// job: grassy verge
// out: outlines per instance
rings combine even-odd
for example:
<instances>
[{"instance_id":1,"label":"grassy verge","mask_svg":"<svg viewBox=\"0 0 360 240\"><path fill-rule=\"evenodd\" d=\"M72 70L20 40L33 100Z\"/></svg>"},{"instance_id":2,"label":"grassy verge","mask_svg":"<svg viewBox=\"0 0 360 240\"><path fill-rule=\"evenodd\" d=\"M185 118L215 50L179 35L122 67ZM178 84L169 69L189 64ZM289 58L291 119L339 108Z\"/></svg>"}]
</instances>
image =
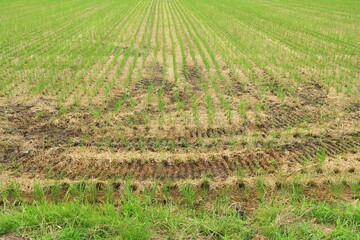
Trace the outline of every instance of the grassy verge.
<instances>
[{"instance_id":1,"label":"grassy verge","mask_svg":"<svg viewBox=\"0 0 360 240\"><path fill-rule=\"evenodd\" d=\"M227 195L222 194L215 195L204 192L197 192L192 186L186 186L179 189L179 195L175 198L169 198L154 191L134 191L128 183L118 195L113 194L94 192L86 188L81 189L77 188L76 195L73 186L59 198L54 196L55 191L49 196L38 187L34 187L34 194L30 196L16 194L13 187L2 192L2 207L0 213L0 236L16 236L34 239L255 239L360 239L360 205L357 199L351 198L347 200L316 200L304 190L302 195L294 197L294 192L291 188L278 190L266 191L263 197L255 197L249 207L245 208L235 199L242 199L232 193Z\"/></svg>"}]
</instances>

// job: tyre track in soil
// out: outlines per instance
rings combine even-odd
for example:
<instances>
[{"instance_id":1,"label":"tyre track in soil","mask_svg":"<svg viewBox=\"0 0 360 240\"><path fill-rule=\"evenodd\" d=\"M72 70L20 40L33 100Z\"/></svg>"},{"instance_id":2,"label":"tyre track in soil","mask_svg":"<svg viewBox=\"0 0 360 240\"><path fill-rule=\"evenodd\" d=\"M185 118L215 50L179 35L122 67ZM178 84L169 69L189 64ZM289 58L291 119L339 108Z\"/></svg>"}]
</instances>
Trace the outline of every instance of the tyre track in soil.
<instances>
[{"instance_id":1,"label":"tyre track in soil","mask_svg":"<svg viewBox=\"0 0 360 240\"><path fill-rule=\"evenodd\" d=\"M135 179L141 181L152 179L171 179L175 180L198 179L205 176L225 178L236 175L237 170L246 170L251 175L260 170L270 173L275 173L277 169L286 164L290 165L296 162L301 164L306 160L316 161L317 153L325 151L328 157L334 157L340 154L349 152L356 153L360 147L360 132L356 132L338 137L329 136L322 139L308 139L304 142L295 142L279 146L265 151L260 149L248 150L239 152L235 151L231 152L214 154L200 154L195 157L190 156L185 160L174 159L170 154L168 159L158 161L152 158L146 161L140 158L119 162L113 160L85 159L78 158L74 159L66 156L60 159L55 152L52 159L51 154L45 158L36 159L20 159L22 170L25 172L44 174L50 169L55 173L65 176L71 179L76 179L78 176L102 179L121 178L133 177Z\"/></svg>"},{"instance_id":2,"label":"tyre track in soil","mask_svg":"<svg viewBox=\"0 0 360 240\"><path fill-rule=\"evenodd\" d=\"M268 129L275 128L279 128L292 127L304 122L310 123L314 123L319 121L321 116L319 110L320 109L314 109L302 108L298 106L282 105L284 106L274 105L268 109L270 110L266 111L267 117L260 122L262 123L256 126L266 132Z\"/></svg>"},{"instance_id":3,"label":"tyre track in soil","mask_svg":"<svg viewBox=\"0 0 360 240\"><path fill-rule=\"evenodd\" d=\"M9 106L10 111L4 112L5 124L11 126L11 132L6 132L12 136L17 136L25 138L25 141L32 141L35 146L40 149L55 147L71 147L82 146L86 147L95 146L103 148L107 147L103 140L106 139L111 140L111 146L113 150L118 151L126 150L139 151L143 150L157 152L156 146L164 147L163 151L182 150L186 152L186 144L189 149L196 148L200 148L199 140L217 140L221 139L224 144L223 149L228 149L231 140L226 137L236 137L241 135L249 129L262 131L266 134L268 130L281 128L289 126L294 126L306 119L308 122L315 121L319 118L319 114L315 114L311 112L304 112L300 109L291 107L281 107L275 106L273 111L274 115L257 124L253 124L246 123L242 125L223 127L208 127L202 128L198 126L189 126L182 129L167 128L162 128L156 129L144 126L133 126L123 128L126 130L125 143L120 139L108 134L112 129L104 130L98 134L92 134L92 140L83 142L80 135L85 134L79 126L70 126L69 122L71 118L59 123L50 120L50 116L37 117L40 112L32 112L31 106L21 105ZM91 124L91 119L87 116L81 116L83 123ZM216 142L207 142L207 147L213 147Z\"/></svg>"},{"instance_id":4,"label":"tyre track in soil","mask_svg":"<svg viewBox=\"0 0 360 240\"><path fill-rule=\"evenodd\" d=\"M271 173L283 165L303 164L305 160L316 160L317 152L326 152L327 156L333 157L343 153L357 153L360 146L360 131L351 134L335 135L328 135L322 138L316 137L309 137L301 142L294 141L287 144L276 146L266 150L258 148L241 151L226 151L220 150L219 153L197 154L196 158L193 151L182 155L187 159L177 159L176 154L167 153L165 158L151 158L147 160L140 158L125 161L89 158L73 158L66 154L66 150L78 146L89 147L100 146L96 142L90 141L82 146L79 141L84 133L80 127L71 126L67 120L59 122L52 118L52 114L48 111L44 116L38 115L43 112L35 106L16 104L0 108L1 120L4 124L0 129L1 134L0 149L0 162L5 165L6 169L12 171L19 169L24 173L33 173L44 175L51 169L56 173L74 179L78 176L88 176L94 178L104 179L121 177L125 178L131 176L141 181L149 179L164 179L171 178L175 180L198 179L205 175L215 177L225 178L229 176L236 176L236 169L246 169L251 175L261 170ZM119 143L113 143L113 148L122 148L129 153L140 151L139 141L145 141L147 149L161 155L154 146L155 142L159 140L161 144L166 144L172 140L176 142L175 148L184 149L183 141L187 139L193 139L192 145L196 146L198 138L212 138L226 135L230 132L241 135L242 131L236 132L230 128L210 128L196 129L189 127L184 131L180 131L185 137L174 138L166 137L158 139L150 137L146 138L139 138L139 136L146 136L143 131L135 130L134 137L129 138L131 152ZM269 128L295 123L300 117L294 117L295 121L280 121L264 126ZM90 126L92 122L90 116L78 116L78 120L82 122L83 126ZM6 140L13 136L16 141L7 145ZM169 127L167 136L172 136L173 130ZM15 158L18 166L12 166ZM94 137L98 136L95 130ZM280 113L277 118L281 119Z\"/></svg>"},{"instance_id":5,"label":"tyre track in soil","mask_svg":"<svg viewBox=\"0 0 360 240\"><path fill-rule=\"evenodd\" d=\"M125 138L125 142L115 136L107 136L105 133L103 137L98 138L96 137L90 141L82 141L81 136L83 133L80 128L73 128L64 123L55 123L50 121L46 123L29 124L39 119L34 116L30 117L13 116L8 118L9 122L18 123L17 127L12 129L11 136L21 136L27 139L27 141L33 140L34 142L38 142L37 148L48 148L45 146L58 147L74 147L81 146L88 147L95 146L103 148L107 146L104 142L105 139L111 140L111 148L116 151L128 150L139 151L143 149L147 151L157 152L157 146L159 146L165 151L171 151L171 149L181 150L185 151L186 145L189 149L196 148L200 148L202 144L198 143L200 139L204 140L208 139L207 147L215 146L215 140L222 139L222 146L226 149L231 144L228 137L235 137L241 135L247 130L248 126L245 125L236 127L220 127L198 128L188 127L176 132L171 129L160 131L161 136L149 136L147 128L141 130L135 127L133 135ZM294 121L290 121L286 118L282 119L280 114L275 122L270 120L264 124L259 124L253 128L259 127L262 131L266 131L272 127L284 127L301 121L299 116L295 115ZM39 138L47 141L45 145Z\"/></svg>"}]
</instances>

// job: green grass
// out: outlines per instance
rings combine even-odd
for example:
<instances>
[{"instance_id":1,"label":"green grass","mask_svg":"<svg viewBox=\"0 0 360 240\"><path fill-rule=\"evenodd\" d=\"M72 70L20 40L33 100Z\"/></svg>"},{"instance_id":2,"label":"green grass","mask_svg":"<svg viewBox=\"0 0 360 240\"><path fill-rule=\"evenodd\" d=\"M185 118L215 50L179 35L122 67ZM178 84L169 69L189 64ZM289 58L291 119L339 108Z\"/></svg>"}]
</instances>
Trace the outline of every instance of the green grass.
<instances>
[{"instance_id":1,"label":"green grass","mask_svg":"<svg viewBox=\"0 0 360 240\"><path fill-rule=\"evenodd\" d=\"M40 203L35 205L12 208L10 213L1 212L0 229L0 234L9 233L22 233L24 232L30 236L41 239L148 239L151 237L180 239L188 237L195 238L199 236L208 236L217 235L223 238L248 238L253 235L249 223L238 218L235 212L229 213L223 216L198 212L192 210L169 205L163 206L152 206L133 198L131 202L125 202L120 208L110 204L97 205L83 204L76 202L66 202L58 204L50 203Z\"/></svg>"},{"instance_id":2,"label":"green grass","mask_svg":"<svg viewBox=\"0 0 360 240\"><path fill-rule=\"evenodd\" d=\"M11 183L6 190L2 191L2 204L0 212L0 235L16 235L30 237L34 239L252 239L260 236L270 239L358 239L360 235L360 203L356 200L346 202L323 200L315 200L309 195L300 195L294 199L294 192L293 187L284 185L281 190L275 191L264 188L263 180L258 180L257 190L246 187L242 190L241 196L258 192L258 199L248 199L256 208L252 211L244 211L228 188L221 191L215 195L209 195L209 181L205 180L204 184L197 191L192 185L185 185L179 188L180 197L173 199L170 194L171 184L161 190L163 198L158 195L159 189L156 184L153 188L141 192L135 191L130 181L125 183L125 189L115 195L115 190L111 187L104 187L102 196L94 184L72 184L64 197L59 197L61 186L53 187L50 195L45 195L39 184L34 187L33 197L29 201L21 194L17 184Z\"/></svg>"},{"instance_id":3,"label":"green grass","mask_svg":"<svg viewBox=\"0 0 360 240\"><path fill-rule=\"evenodd\" d=\"M272 239L358 239L360 236L360 205L356 202L353 204L332 204L325 202L319 202L302 199L299 203L288 205L282 202L261 205L255 214L255 218L263 234Z\"/></svg>"}]
</instances>

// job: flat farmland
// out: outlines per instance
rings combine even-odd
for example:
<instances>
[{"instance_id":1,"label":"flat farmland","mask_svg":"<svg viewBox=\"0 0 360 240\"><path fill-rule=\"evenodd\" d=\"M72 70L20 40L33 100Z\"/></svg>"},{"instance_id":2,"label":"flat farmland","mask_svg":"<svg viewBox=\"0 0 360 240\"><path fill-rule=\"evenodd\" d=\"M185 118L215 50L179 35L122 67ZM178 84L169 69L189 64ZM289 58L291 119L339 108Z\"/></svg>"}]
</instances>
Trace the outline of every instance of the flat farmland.
<instances>
[{"instance_id":1,"label":"flat farmland","mask_svg":"<svg viewBox=\"0 0 360 240\"><path fill-rule=\"evenodd\" d=\"M360 3L356 1L224 0L87 0L37 0L1 0L0 8L0 180L5 187L10 182L19 182L21 191L33 191L34 182L51 185L60 182L67 188L74 182L95 182L100 191L109 182L116 189L121 188L131 178L133 190L139 191L155 184L170 185L177 189L186 186L205 187L217 192L231 186L241 190L248 186L259 187L259 178L267 187L276 189L283 183L302 183L321 195L321 188L339 180L349 184L359 181L360 157ZM252 208L253 201L241 199L249 203L248 209Z\"/></svg>"}]
</instances>

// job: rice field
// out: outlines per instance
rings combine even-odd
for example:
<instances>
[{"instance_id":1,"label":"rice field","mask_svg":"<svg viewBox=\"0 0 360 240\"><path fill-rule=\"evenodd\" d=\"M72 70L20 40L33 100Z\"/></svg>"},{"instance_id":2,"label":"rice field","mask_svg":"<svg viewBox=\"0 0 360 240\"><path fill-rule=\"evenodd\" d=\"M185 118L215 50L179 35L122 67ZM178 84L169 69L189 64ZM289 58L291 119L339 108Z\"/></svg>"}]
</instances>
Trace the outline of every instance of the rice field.
<instances>
[{"instance_id":1,"label":"rice field","mask_svg":"<svg viewBox=\"0 0 360 240\"><path fill-rule=\"evenodd\" d=\"M95 183L101 192L109 182L116 189L122 189L131 178L133 191L141 191L154 184L170 184L175 192L181 192L184 186L207 188L216 193L230 186L240 189L259 186L259 181L276 190L282 184L300 183L317 190L341 180L350 184L359 181L360 163L360 3L352 0L299 0L109 0L1 0L0 5L0 181L2 186L14 181L20 183L19 188L24 192L34 191L34 181L50 186L59 181L67 190L71 184L81 181ZM176 199L179 193L171 193Z\"/></svg>"}]
</instances>

